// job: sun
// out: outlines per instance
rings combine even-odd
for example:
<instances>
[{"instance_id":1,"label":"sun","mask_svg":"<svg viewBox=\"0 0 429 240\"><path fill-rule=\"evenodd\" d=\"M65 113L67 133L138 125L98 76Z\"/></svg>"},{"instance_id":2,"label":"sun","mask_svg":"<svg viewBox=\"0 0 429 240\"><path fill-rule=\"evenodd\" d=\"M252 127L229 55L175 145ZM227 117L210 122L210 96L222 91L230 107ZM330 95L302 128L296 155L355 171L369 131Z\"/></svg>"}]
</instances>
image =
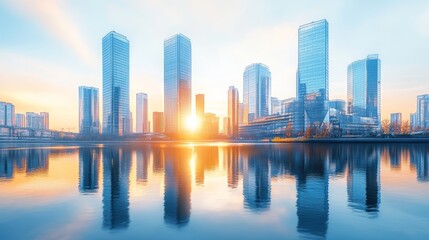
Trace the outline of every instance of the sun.
<instances>
[{"instance_id":1,"label":"sun","mask_svg":"<svg viewBox=\"0 0 429 240\"><path fill-rule=\"evenodd\" d=\"M198 129L199 125L199 120L196 115L192 115L188 117L186 122L186 126L189 131L194 132Z\"/></svg>"}]
</instances>

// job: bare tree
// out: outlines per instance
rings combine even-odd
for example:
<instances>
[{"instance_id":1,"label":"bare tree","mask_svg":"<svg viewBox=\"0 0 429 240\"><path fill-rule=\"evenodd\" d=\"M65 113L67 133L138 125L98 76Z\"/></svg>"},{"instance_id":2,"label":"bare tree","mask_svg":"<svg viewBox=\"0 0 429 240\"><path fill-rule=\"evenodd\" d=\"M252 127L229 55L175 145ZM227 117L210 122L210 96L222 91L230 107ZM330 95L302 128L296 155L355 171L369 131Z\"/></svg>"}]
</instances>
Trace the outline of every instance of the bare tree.
<instances>
[{"instance_id":1,"label":"bare tree","mask_svg":"<svg viewBox=\"0 0 429 240\"><path fill-rule=\"evenodd\" d=\"M383 119L381 123L382 130L383 134L389 134L390 132L390 121L387 119Z\"/></svg>"},{"instance_id":2,"label":"bare tree","mask_svg":"<svg viewBox=\"0 0 429 240\"><path fill-rule=\"evenodd\" d=\"M410 124L409 120L405 120L407 121L403 121L401 127L401 133L404 134L410 134L411 130Z\"/></svg>"}]
</instances>

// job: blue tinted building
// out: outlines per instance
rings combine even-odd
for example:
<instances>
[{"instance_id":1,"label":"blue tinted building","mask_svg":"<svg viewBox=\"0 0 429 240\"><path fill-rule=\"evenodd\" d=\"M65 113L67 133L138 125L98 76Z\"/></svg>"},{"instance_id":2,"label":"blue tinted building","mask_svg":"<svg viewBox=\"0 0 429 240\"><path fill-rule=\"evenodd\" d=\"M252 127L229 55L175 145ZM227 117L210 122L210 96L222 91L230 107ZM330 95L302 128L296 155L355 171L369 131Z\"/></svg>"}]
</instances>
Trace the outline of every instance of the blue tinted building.
<instances>
[{"instance_id":1,"label":"blue tinted building","mask_svg":"<svg viewBox=\"0 0 429 240\"><path fill-rule=\"evenodd\" d=\"M304 117L306 126L313 125L317 127L320 127L322 123L330 121L328 112L329 106L329 73L328 22L325 20L318 20L320 21L313 22L300 26L298 32L298 59L297 82L297 97L298 101L302 102L303 109L302 110Z\"/></svg>"},{"instance_id":2,"label":"blue tinted building","mask_svg":"<svg viewBox=\"0 0 429 240\"><path fill-rule=\"evenodd\" d=\"M191 43L190 39L182 34L176 34L164 41L164 103L165 125L165 133L176 133L183 132L186 120L191 115L191 87L192 71L191 48Z\"/></svg>"},{"instance_id":3,"label":"blue tinted building","mask_svg":"<svg viewBox=\"0 0 429 240\"><path fill-rule=\"evenodd\" d=\"M120 136L129 133L131 128L130 123L129 112L129 42L126 37L113 31L104 36L102 42L103 79L103 134Z\"/></svg>"},{"instance_id":4,"label":"blue tinted building","mask_svg":"<svg viewBox=\"0 0 429 240\"><path fill-rule=\"evenodd\" d=\"M253 63L255 64L248 65L245 69L243 76L243 119L244 124L247 124L251 122L256 119L270 115L271 109L271 73L268 67L261 63Z\"/></svg>"},{"instance_id":5,"label":"blue tinted building","mask_svg":"<svg viewBox=\"0 0 429 240\"><path fill-rule=\"evenodd\" d=\"M358 117L366 117L374 119L378 125L381 123L381 110L380 106L381 102L380 87L380 69L381 63L376 53L368 56L366 59L359 60L354 62L348 66L347 100L347 107L348 113Z\"/></svg>"},{"instance_id":6,"label":"blue tinted building","mask_svg":"<svg viewBox=\"0 0 429 240\"><path fill-rule=\"evenodd\" d=\"M99 116L99 93L98 88L84 86L80 86L79 89L79 130L80 134L86 135L99 134L100 130L99 125L100 125Z\"/></svg>"}]
</instances>

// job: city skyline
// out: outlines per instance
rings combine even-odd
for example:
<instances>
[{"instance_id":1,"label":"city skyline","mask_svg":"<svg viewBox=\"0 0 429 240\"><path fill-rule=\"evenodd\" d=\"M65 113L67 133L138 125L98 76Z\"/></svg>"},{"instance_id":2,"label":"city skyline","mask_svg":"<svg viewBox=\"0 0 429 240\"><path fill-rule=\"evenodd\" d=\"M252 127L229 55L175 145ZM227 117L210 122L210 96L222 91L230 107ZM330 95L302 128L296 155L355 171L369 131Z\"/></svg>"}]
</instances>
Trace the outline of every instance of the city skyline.
<instances>
[{"instance_id":1,"label":"city skyline","mask_svg":"<svg viewBox=\"0 0 429 240\"><path fill-rule=\"evenodd\" d=\"M330 99L346 99L347 71L348 64L371 53L378 53L383 61L382 80L382 119L388 119L391 112L402 112L405 120L416 110L416 96L426 94L429 90L421 87L427 75L424 66L427 60L423 57L429 50L424 43L429 35L423 28L429 23L427 3L417 1L413 4L390 3L381 2L373 3L374 10L366 14L366 21L354 22L352 11L364 8L364 3L327 4L320 5L320 9L307 12L302 16L280 13L275 9L286 10L287 4L266 4L260 15L270 17L253 26L254 20L247 22L260 6L257 2L251 6L250 13L240 13L244 20L233 17L233 10L244 5L239 3L235 6L227 5L225 13L228 17L224 21L217 22L200 13L223 5L219 3L194 3L198 6L187 16L183 16L176 22L164 21L165 30L157 30L150 36L147 31L154 29L137 24L136 12L145 11L143 6L137 6L132 2L120 7L112 3L105 4L123 10L119 16L128 10L132 17L123 19L116 17L106 24L82 26L84 16L76 18L76 12L81 8L94 9L95 3L73 7L69 2L36 4L29 1L2 2L0 6L1 25L9 37L0 40L1 48L0 66L3 70L0 77L6 79L0 92L3 101L14 103L16 113L35 112L49 112L51 129L73 128L78 132L78 97L75 91L69 91L83 85L101 88L101 38L107 32L115 30L125 35L130 41L130 95L144 91L152 100L149 104L149 117L153 111L163 111L162 100L162 41L171 34L182 32L193 41L193 84L192 95L198 92L206 94L206 110L221 117L227 115L227 98L223 97L225 91L231 84L242 90L241 76L244 67L253 62L263 62L269 66L272 73L272 96L281 99L294 97L297 56L297 30L300 25L320 19L328 19L330 31L330 64L329 84ZM60 16L56 21L64 24L69 33L48 20L54 16ZM23 37L21 30L31 27L32 42ZM410 18L395 20L405 13L411 8L417 13ZM196 16L204 23L211 23L204 28L199 24L193 25L190 19ZM167 10L152 2L148 9L155 9L166 15ZM293 5L292 10L301 10L308 6L309 1ZM395 34L397 25L404 27L401 37ZM220 35L214 40L211 34L204 36L205 31ZM398 93L404 95L400 102L395 99ZM59 97L65 97L68 101L54 101ZM15 29L5 23L14 21ZM24 72L19 67L24 64L28 66ZM130 110L135 109L135 102L131 101ZM366 34L371 34L372 38L363 40ZM60 111L65 108L70 110L67 114ZM68 34L78 32L67 40ZM386 26L382 33L378 31L382 26ZM152 14L146 14L153 19L157 19ZM107 15L102 15L100 19L106 19ZM193 4L185 2L186 7ZM32 86L27 89L20 86ZM42 15L49 10L50 14Z\"/></svg>"}]
</instances>

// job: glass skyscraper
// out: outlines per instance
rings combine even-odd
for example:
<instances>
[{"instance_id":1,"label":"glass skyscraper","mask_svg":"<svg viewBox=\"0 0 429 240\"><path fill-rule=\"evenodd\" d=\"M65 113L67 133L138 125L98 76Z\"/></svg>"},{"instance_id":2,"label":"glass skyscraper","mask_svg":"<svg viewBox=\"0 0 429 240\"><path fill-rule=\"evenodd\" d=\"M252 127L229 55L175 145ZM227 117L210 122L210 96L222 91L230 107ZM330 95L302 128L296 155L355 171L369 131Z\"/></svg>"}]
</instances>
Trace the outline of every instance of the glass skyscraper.
<instances>
[{"instance_id":1,"label":"glass skyscraper","mask_svg":"<svg viewBox=\"0 0 429 240\"><path fill-rule=\"evenodd\" d=\"M80 86L79 89L79 130L80 134L86 135L99 134L100 132L99 108L99 93L98 88L84 86Z\"/></svg>"},{"instance_id":2,"label":"glass skyscraper","mask_svg":"<svg viewBox=\"0 0 429 240\"><path fill-rule=\"evenodd\" d=\"M192 71L191 48L191 43L190 39L182 34L177 34L172 36L164 41L164 103L165 125L165 133L178 133L183 132L186 120L191 115L191 89Z\"/></svg>"},{"instance_id":3,"label":"glass skyscraper","mask_svg":"<svg viewBox=\"0 0 429 240\"><path fill-rule=\"evenodd\" d=\"M313 126L320 127L325 122L329 122L329 102L329 46L328 23L325 19L300 26L298 32L298 54L297 87L297 97L298 101L302 102L303 109L300 111L303 112L306 126Z\"/></svg>"},{"instance_id":4,"label":"glass skyscraper","mask_svg":"<svg viewBox=\"0 0 429 240\"><path fill-rule=\"evenodd\" d=\"M379 59L377 53L369 56L365 59L359 60L354 62L348 66L347 99L347 109L348 113L360 117L368 117L374 119L379 124L381 123L380 106L381 102L380 87L380 70L381 62Z\"/></svg>"},{"instance_id":5,"label":"glass skyscraper","mask_svg":"<svg viewBox=\"0 0 429 240\"><path fill-rule=\"evenodd\" d=\"M103 134L120 136L129 133L131 129L129 114L129 42L126 37L113 31L104 36L102 42L103 76Z\"/></svg>"},{"instance_id":6,"label":"glass skyscraper","mask_svg":"<svg viewBox=\"0 0 429 240\"><path fill-rule=\"evenodd\" d=\"M429 94L425 94L423 95L418 95L417 98L417 112L416 110L417 118L417 125L421 131L422 130L429 129Z\"/></svg>"},{"instance_id":7,"label":"glass skyscraper","mask_svg":"<svg viewBox=\"0 0 429 240\"><path fill-rule=\"evenodd\" d=\"M258 118L263 117L270 115L271 109L271 73L268 67L261 63L253 63L255 64L248 65L245 69L243 76L243 119L244 124L247 124Z\"/></svg>"},{"instance_id":8,"label":"glass skyscraper","mask_svg":"<svg viewBox=\"0 0 429 240\"><path fill-rule=\"evenodd\" d=\"M148 119L148 97L146 93L137 93L136 96L136 132L139 133L149 132Z\"/></svg>"},{"instance_id":9,"label":"glass skyscraper","mask_svg":"<svg viewBox=\"0 0 429 240\"><path fill-rule=\"evenodd\" d=\"M0 102L0 126L14 126L15 124L15 107L13 104L4 102Z\"/></svg>"}]
</instances>

